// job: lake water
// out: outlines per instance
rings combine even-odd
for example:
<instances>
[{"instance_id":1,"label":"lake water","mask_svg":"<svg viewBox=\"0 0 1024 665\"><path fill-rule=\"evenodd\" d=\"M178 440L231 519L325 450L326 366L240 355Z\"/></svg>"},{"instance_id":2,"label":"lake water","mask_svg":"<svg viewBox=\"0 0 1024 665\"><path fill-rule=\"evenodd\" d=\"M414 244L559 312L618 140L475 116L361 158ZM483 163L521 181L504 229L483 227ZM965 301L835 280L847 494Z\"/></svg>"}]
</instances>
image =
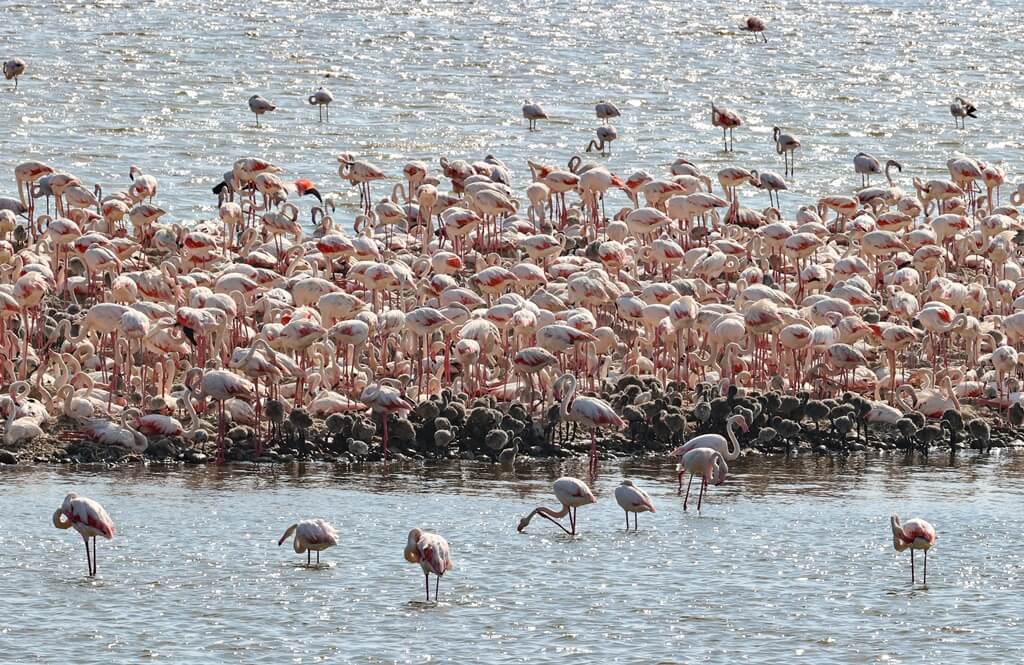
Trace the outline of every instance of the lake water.
<instances>
[{"instance_id":1,"label":"lake water","mask_svg":"<svg viewBox=\"0 0 1024 665\"><path fill-rule=\"evenodd\" d=\"M336 153L350 150L398 177L406 160L421 157L437 168L437 156L478 159L491 152L508 162L522 185L528 157L561 164L594 136L593 103L609 98L624 110L609 167L625 175L642 166L658 173L683 153L713 173L728 164L782 171L770 139L775 124L802 137L793 192L781 198L787 213L823 193L845 193L858 183L851 157L861 149L905 164L901 185L910 190L910 177L942 175L946 159L961 152L1005 166L1012 181L1022 164L1024 85L1011 64L1024 60L1015 2L899 1L836 2L820 0L723 5L706 0L682 3L664 0L476 2L328 2L193 0L74 2L5 2L0 31L1 51L26 58L30 67L17 93L0 84L0 174L30 156L61 167L107 190L127 187L130 163L158 176L166 220L191 220L214 214L215 200L209 189L238 156L258 155L317 182L323 191L341 190L353 208L335 218L349 224L359 196L337 177ZM721 135L709 125L711 99L739 110L748 124L736 133L736 154L720 153ZM329 124L320 124L306 97L326 78L336 97ZM981 118L956 131L947 105L959 93L977 103ZM746 11L769 20L769 43L758 46L735 28ZM530 134L519 115L526 97L543 102L552 119ZM259 92L281 106L257 129L245 100ZM761 207L768 199L745 188L744 201ZM3 189L14 194L13 177Z\"/></svg>"},{"instance_id":2,"label":"lake water","mask_svg":"<svg viewBox=\"0 0 1024 665\"><path fill-rule=\"evenodd\" d=\"M1005 662L1019 651L1023 557L1019 546L1024 465L1018 456L910 465L888 461L744 461L724 486L712 488L703 517L682 513L670 467L627 467L626 473L651 492L660 512L641 516L639 534L627 533L611 494L621 472L609 467L594 487L601 501L580 511L581 536L572 540L543 522L517 535L516 519L539 502L554 505L549 485L560 471L540 467L506 475L475 464L381 477L375 473L116 470L24 469L0 471L0 505L7 549L0 571L0 662L391 662L518 663L571 662ZM783 170L769 140L775 123L803 138L792 194L781 197L787 212L825 192L847 192L858 182L850 162L860 149L905 163L904 177L942 175L946 158L964 153L1006 166L1011 181L1022 165L1024 88L1013 64L1024 59L1016 2L919 1L719 3L622 0L618 2L229 2L222 0L59 2L5 2L0 27L1 56L21 55L30 67L17 92L0 80L2 194L14 194L12 168L27 158L41 159L109 190L126 187L132 162L157 175L168 220L190 221L215 214L210 187L238 156L259 155L346 197L349 223L359 197L338 179L334 154L348 150L379 164L394 178L408 159L479 158L490 152L507 161L522 185L527 157L560 164L592 138L596 100L615 100L624 111L609 167L619 173L663 169L682 153L713 172L727 164ZM99 545L99 579L85 579L81 539L50 527L50 514L71 490L102 500L118 525L118 537ZM420 571L400 558L407 531L414 524L437 529L451 540L457 568L442 581L440 606L423 605ZM927 589L910 586L907 556L892 551L887 515L892 511L929 518L938 529ZM289 522L316 515L336 524L343 540L314 571L277 539ZM732 156L723 154L708 111L713 98L746 116ZM326 78L336 97L329 124L320 124L305 98ZM757 45L734 29L745 12L756 12L770 21L769 44ZM957 131L947 109L954 94L968 95L980 108L980 119ZM527 133L518 111L525 97L543 102L552 120ZM282 107L257 130L245 99L261 92ZM768 200L745 190L744 201L763 206Z\"/></svg>"},{"instance_id":3,"label":"lake water","mask_svg":"<svg viewBox=\"0 0 1024 665\"><path fill-rule=\"evenodd\" d=\"M0 514L4 514L5 565L0 568L0 662L117 662L380 663L579 663L804 662L808 663L929 662L1003 663L1020 648L1024 557L1015 545L1023 526L1024 458L1006 453L983 457L918 461L743 458L725 484L711 489L702 515L683 513L671 466L607 465L593 486L599 503L579 509L579 537L571 538L539 519L522 535L514 530L519 517L539 503L555 505L549 485L561 472L583 473L582 467L520 467L514 473L478 463L391 473L291 470L248 472L218 469L85 471L66 469L6 469L0 473ZM117 537L98 546L99 577L87 579L81 538L50 526L50 515L69 490L100 499L117 524ZM409 527L436 529L450 541L456 566L441 582L439 605L423 603L423 574L401 557ZM930 555L928 586L910 585L909 554L893 551L887 517L891 511L931 519L939 535ZM320 569L305 569L305 557L275 543L289 522L318 515L337 526L341 543L323 554ZM623 515L611 495L623 472L651 493L658 513L640 515L639 533L625 533Z\"/></svg>"}]
</instances>

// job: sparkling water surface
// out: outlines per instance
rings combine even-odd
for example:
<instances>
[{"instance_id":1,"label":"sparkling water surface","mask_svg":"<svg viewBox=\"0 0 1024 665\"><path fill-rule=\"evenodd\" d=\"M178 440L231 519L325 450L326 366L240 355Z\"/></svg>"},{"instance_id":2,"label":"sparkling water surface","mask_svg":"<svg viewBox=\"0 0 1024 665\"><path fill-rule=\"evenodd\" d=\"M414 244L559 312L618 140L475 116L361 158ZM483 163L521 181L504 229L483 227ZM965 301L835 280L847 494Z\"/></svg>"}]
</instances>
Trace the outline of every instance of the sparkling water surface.
<instances>
[{"instance_id":1,"label":"sparkling water surface","mask_svg":"<svg viewBox=\"0 0 1024 665\"><path fill-rule=\"evenodd\" d=\"M921 662L1005 663L1020 651L1022 458L1004 454L957 461L742 460L725 486L712 488L703 516L682 513L670 466L607 466L594 486L600 503L580 510L581 536L571 539L542 522L517 535L515 520L538 503L554 505L549 483L562 472L583 473L583 468L523 467L513 474L474 464L398 473L307 471L5 469L0 472L0 505L7 552L0 573L0 662L37 662L452 663ZM1005 166L1011 183L1020 171L1024 97L1016 63L1024 60L1016 2L800 2L468 2L52 2L5 2L0 23L1 57L22 56L30 64L18 90L0 80L0 194L15 195L12 168L29 157L53 164L109 191L127 186L130 163L158 176L165 219L187 223L216 214L210 187L240 156L262 156L341 195L348 207L334 217L350 223L359 196L337 177L335 154L347 150L380 165L394 179L409 159L501 157L523 185L526 157L561 164L593 137L593 103L608 98L624 110L609 167L623 176L642 166L657 173L683 154L713 172L728 164L782 171L769 138L774 124L802 138L792 190L781 197L786 213L824 193L847 193L857 182L851 159L861 149L905 164L900 183L909 190L911 176L943 177L946 159L963 153ZM49 526L50 515L68 490L98 498L118 523L117 538L99 545L99 578L88 581L80 538ZM422 575L400 557L408 529L415 524L442 532L452 544L456 567L442 582L440 606L422 603ZM910 585L908 555L892 551L888 514L928 517L939 529L926 588ZM333 521L342 537L317 570L276 540L290 522L314 515ZM623 471L651 493L660 512L640 518L640 533L627 533L611 494ZM713 99L743 114L734 156L724 154L708 110ZM957 93L973 99L981 118L955 130L947 105ZM747 12L769 20L769 43L760 46L734 28ZM552 119L527 133L518 112L525 97L542 102ZM337 96L327 124L305 99L322 82ZM258 92L281 106L257 128L245 100ZM743 203L763 207L768 199L746 188Z\"/></svg>"},{"instance_id":2,"label":"sparkling water surface","mask_svg":"<svg viewBox=\"0 0 1024 665\"><path fill-rule=\"evenodd\" d=\"M324 192L340 191L349 207L335 217L350 224L359 195L338 177L335 155L345 150L375 162L396 180L405 161L424 158L437 169L437 157L479 159L490 152L510 164L518 185L525 183L527 157L562 164L594 136L593 103L611 99L623 110L608 167L624 176L641 167L659 173L681 154L713 173L727 164L782 171L770 136L775 124L804 141L796 157L796 176L782 202L786 213L824 193L846 193L858 182L851 157L861 150L905 164L900 184L909 191L911 176L942 176L948 158L964 153L1005 167L1011 182L1020 170L1024 91L1016 65L1024 59L1017 3L937 1L716 3L624 0L616 2L328 2L194 0L77 2L6 2L0 29L4 53L20 55L30 63L18 92L0 85L0 174L31 157L59 166L108 192L128 185L128 168L133 162L160 179L158 202L171 213L164 220L188 222L214 215L216 199L209 190L238 157L254 155L270 159L292 175L312 178ZM710 125L711 100L738 110L748 123L736 132L736 154L721 153L721 134ZM958 131L947 107L957 94L969 97L979 108L980 118ZM335 94L330 123L321 124L305 98L323 82ZM759 45L736 28L745 13L756 13L769 21L769 42ZM552 120L527 133L519 108L526 97L543 103ZM259 92L280 106L257 128L245 100ZM767 206L767 195L745 189L745 204ZM384 197L386 186L376 183L373 196ZM609 204L627 202L618 191Z\"/></svg>"},{"instance_id":3,"label":"sparkling water surface","mask_svg":"<svg viewBox=\"0 0 1024 665\"><path fill-rule=\"evenodd\" d=\"M683 511L671 465L608 464L593 485L599 503L579 509L579 535L574 540L539 518L521 535L514 530L519 517L538 504L556 506L549 486L561 472L584 474L583 467L520 466L515 472L480 463L406 470L383 477L376 471L334 471L327 467L250 471L216 469L87 471L64 469L8 469L0 473L0 514L4 514L6 562L0 569L0 596L6 609L0 623L0 661L100 663L137 661L282 663L345 662L627 663L766 662L847 663L884 662L1004 663L1020 646L1024 558L1019 547L1024 457L1003 451L987 457L917 459L741 459L726 484L711 488L701 513ZM99 577L87 579L82 541L74 532L54 530L49 517L68 490L100 499L117 524L116 538L98 545ZM455 567L440 583L440 604L423 602L423 574L401 557L408 529L416 525L443 533L451 544ZM909 554L893 551L888 515L892 512L931 519L939 535L929 557L928 586L911 585ZM335 524L341 543L323 554L321 567L308 570L303 556L275 543L289 523L317 515ZM650 492L658 513L640 515L638 532L626 533L624 515L611 496L623 473Z\"/></svg>"}]
</instances>

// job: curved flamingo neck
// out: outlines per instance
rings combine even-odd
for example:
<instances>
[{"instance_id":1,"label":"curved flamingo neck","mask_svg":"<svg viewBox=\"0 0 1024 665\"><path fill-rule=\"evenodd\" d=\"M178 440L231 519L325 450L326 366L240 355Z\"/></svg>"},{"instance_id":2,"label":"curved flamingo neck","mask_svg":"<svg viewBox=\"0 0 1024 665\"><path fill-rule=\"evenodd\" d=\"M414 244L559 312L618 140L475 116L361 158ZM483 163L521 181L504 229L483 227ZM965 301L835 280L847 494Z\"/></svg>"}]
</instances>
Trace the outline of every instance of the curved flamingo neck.
<instances>
[{"instance_id":1,"label":"curved flamingo neck","mask_svg":"<svg viewBox=\"0 0 1024 665\"><path fill-rule=\"evenodd\" d=\"M733 460L739 457L740 447L734 430L735 424L734 420L730 419L727 425L726 431L727 429L728 442L726 454L726 459Z\"/></svg>"}]
</instances>

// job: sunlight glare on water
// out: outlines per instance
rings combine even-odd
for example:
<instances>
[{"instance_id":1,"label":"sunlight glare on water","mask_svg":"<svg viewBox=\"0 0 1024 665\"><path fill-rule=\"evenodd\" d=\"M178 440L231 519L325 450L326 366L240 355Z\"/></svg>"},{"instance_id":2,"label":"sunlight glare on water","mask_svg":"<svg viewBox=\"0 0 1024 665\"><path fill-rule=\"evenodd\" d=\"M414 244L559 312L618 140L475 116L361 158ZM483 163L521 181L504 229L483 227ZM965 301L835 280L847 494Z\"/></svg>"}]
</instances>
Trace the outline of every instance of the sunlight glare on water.
<instances>
[{"instance_id":1,"label":"sunlight glare on water","mask_svg":"<svg viewBox=\"0 0 1024 665\"><path fill-rule=\"evenodd\" d=\"M572 540L540 521L518 535L515 520L537 504L554 505L550 486L561 470L534 466L509 475L477 464L379 476L375 473L116 470L24 469L0 471L6 566L0 566L0 662L126 662L579 663L610 662L1003 663L1019 650L1023 558L1018 547L1024 464L1010 453L957 462L908 465L886 460L743 460L725 485L712 488L702 517L682 511L670 466L607 468L595 487L600 503L580 510L581 536ZM851 159L860 150L904 163L900 184L909 191L911 177L944 177L946 159L963 153L1003 166L1014 183L1021 167L1024 96L1015 64L1023 59L1016 2L841 1L810 0L724 5L713 2L389 2L65 1L5 2L0 27L4 57L17 55L30 63L17 91L1 80L0 195L14 195L13 167L37 158L111 191L127 187L130 163L158 176L165 220L189 222L216 215L212 186L239 156L261 156L344 197L350 224L359 196L337 177L336 153L350 151L381 166L394 182L410 159L501 157L522 187L528 158L562 164L594 136L593 103L606 98L624 110L609 167L624 176L641 167L658 173L684 154L712 173L728 164L782 172L770 138L773 124L802 137L794 181L781 200L787 216L824 193L846 193L859 183ZM100 499L118 525L115 541L99 543L99 578L87 580L80 539L50 526L51 512L71 490ZM409 527L416 525L439 531L451 541L456 568L442 581L440 606L422 604L422 576L400 556ZM908 555L893 552L887 520L891 511L930 519L939 530L926 587L910 585ZM276 539L296 519L317 516L336 524L342 539L315 570ZM611 494L623 472L651 493L659 513L640 517L640 533L627 533ZM743 114L734 156L724 154L708 110L713 99ZM956 130L947 105L959 93L978 104L980 118ZM321 124L305 98L322 83L335 93L330 123ZM735 27L746 12L767 18L769 43L757 45ZM542 102L552 119L527 133L519 108L525 98ZM281 107L256 126L245 100L257 92ZM763 208L768 198L747 188L743 204Z\"/></svg>"},{"instance_id":2,"label":"sunlight glare on water","mask_svg":"<svg viewBox=\"0 0 1024 665\"><path fill-rule=\"evenodd\" d=\"M528 157L559 164L588 143L596 126L593 103L608 98L624 110L609 167L624 176L641 166L657 173L683 154L712 172L727 164L782 171L770 139L773 124L802 137L795 178L781 202L788 212L824 193L846 192L860 181L852 169L852 156L862 150L904 163L901 185L910 190L910 178L942 175L946 159L963 153L1004 166L1012 179L1021 166L1019 129L1024 115L1021 81L1008 67L1024 57L1014 26L1016 4L1000 1L979 3L904 1L743 3L725 7L713 2L427 2L238 3L221 0L146 3L42 2L7 4L0 31L6 51L30 62L19 90L0 93L5 132L0 153L0 173L31 157L56 165L108 191L126 187L131 162L160 177L159 201L170 213L166 220L191 221L214 214L216 200L209 189L237 157L257 155L316 182L322 191L342 191L352 220L359 195L339 179L334 155L347 150L378 164L394 179L409 159L480 158L491 152L506 161L522 186ZM747 122L736 135L736 155L720 153L720 136L710 123L711 100L737 109ZM973 99L981 117L957 131L947 107L957 93ZM758 46L736 28L745 13L757 13L769 21L769 43ZM321 124L305 98L323 82L335 95L330 124ZM525 98L542 102L551 118L535 133L526 132L519 108ZM279 105L258 130L245 101L256 92ZM765 194L745 192L749 205L767 206Z\"/></svg>"},{"instance_id":3,"label":"sunlight glare on water","mask_svg":"<svg viewBox=\"0 0 1024 665\"><path fill-rule=\"evenodd\" d=\"M225 660L252 663L340 661L358 663L427 662L612 662L795 661L812 663L931 662L1003 663L1016 644L1024 559L1011 542L1019 536L1023 459L1006 454L913 466L890 460L742 460L724 485L711 488L702 513L683 513L670 466L631 465L620 470L650 492L658 512L639 516L639 533L625 533L623 514L611 496L622 475L613 467L594 484L599 503L579 509L579 537L572 539L541 519L518 535L516 521L536 504L555 505L550 484L561 472L582 473L578 468L522 467L515 473L476 463L396 473L385 479L373 473L309 471L127 470L102 472L26 469L0 474L0 510L5 517L8 565L0 570L0 594L6 609L0 658L85 663L129 662L143 657L170 662ZM49 517L66 492L74 490L102 501L117 525L117 537L98 546L99 577L88 581L80 538L50 526ZM423 575L401 557L408 529L416 525L442 533L450 542L456 567L441 581L439 606L423 603ZM929 558L928 587L910 585L909 555L893 551L887 516L894 510L933 521L939 536ZM317 515L337 526L341 544L323 553L320 569L306 569L304 557L275 544L288 523Z\"/></svg>"}]
</instances>

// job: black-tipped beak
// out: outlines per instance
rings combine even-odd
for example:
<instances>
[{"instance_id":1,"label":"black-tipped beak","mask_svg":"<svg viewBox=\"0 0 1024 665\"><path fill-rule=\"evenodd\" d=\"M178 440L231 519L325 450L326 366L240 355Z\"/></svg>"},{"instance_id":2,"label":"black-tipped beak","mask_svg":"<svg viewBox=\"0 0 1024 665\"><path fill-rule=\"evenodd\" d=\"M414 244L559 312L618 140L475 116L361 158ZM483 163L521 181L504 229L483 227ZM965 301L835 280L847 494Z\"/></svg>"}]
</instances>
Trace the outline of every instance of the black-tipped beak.
<instances>
[{"instance_id":1,"label":"black-tipped beak","mask_svg":"<svg viewBox=\"0 0 1024 665\"><path fill-rule=\"evenodd\" d=\"M212 189L213 193L218 195L227 187L227 183L224 181L222 181L216 185Z\"/></svg>"},{"instance_id":2,"label":"black-tipped beak","mask_svg":"<svg viewBox=\"0 0 1024 665\"><path fill-rule=\"evenodd\" d=\"M322 204L323 200L321 195L319 191L315 188L310 188L305 191L305 195L311 195L315 196L318 201Z\"/></svg>"}]
</instances>

